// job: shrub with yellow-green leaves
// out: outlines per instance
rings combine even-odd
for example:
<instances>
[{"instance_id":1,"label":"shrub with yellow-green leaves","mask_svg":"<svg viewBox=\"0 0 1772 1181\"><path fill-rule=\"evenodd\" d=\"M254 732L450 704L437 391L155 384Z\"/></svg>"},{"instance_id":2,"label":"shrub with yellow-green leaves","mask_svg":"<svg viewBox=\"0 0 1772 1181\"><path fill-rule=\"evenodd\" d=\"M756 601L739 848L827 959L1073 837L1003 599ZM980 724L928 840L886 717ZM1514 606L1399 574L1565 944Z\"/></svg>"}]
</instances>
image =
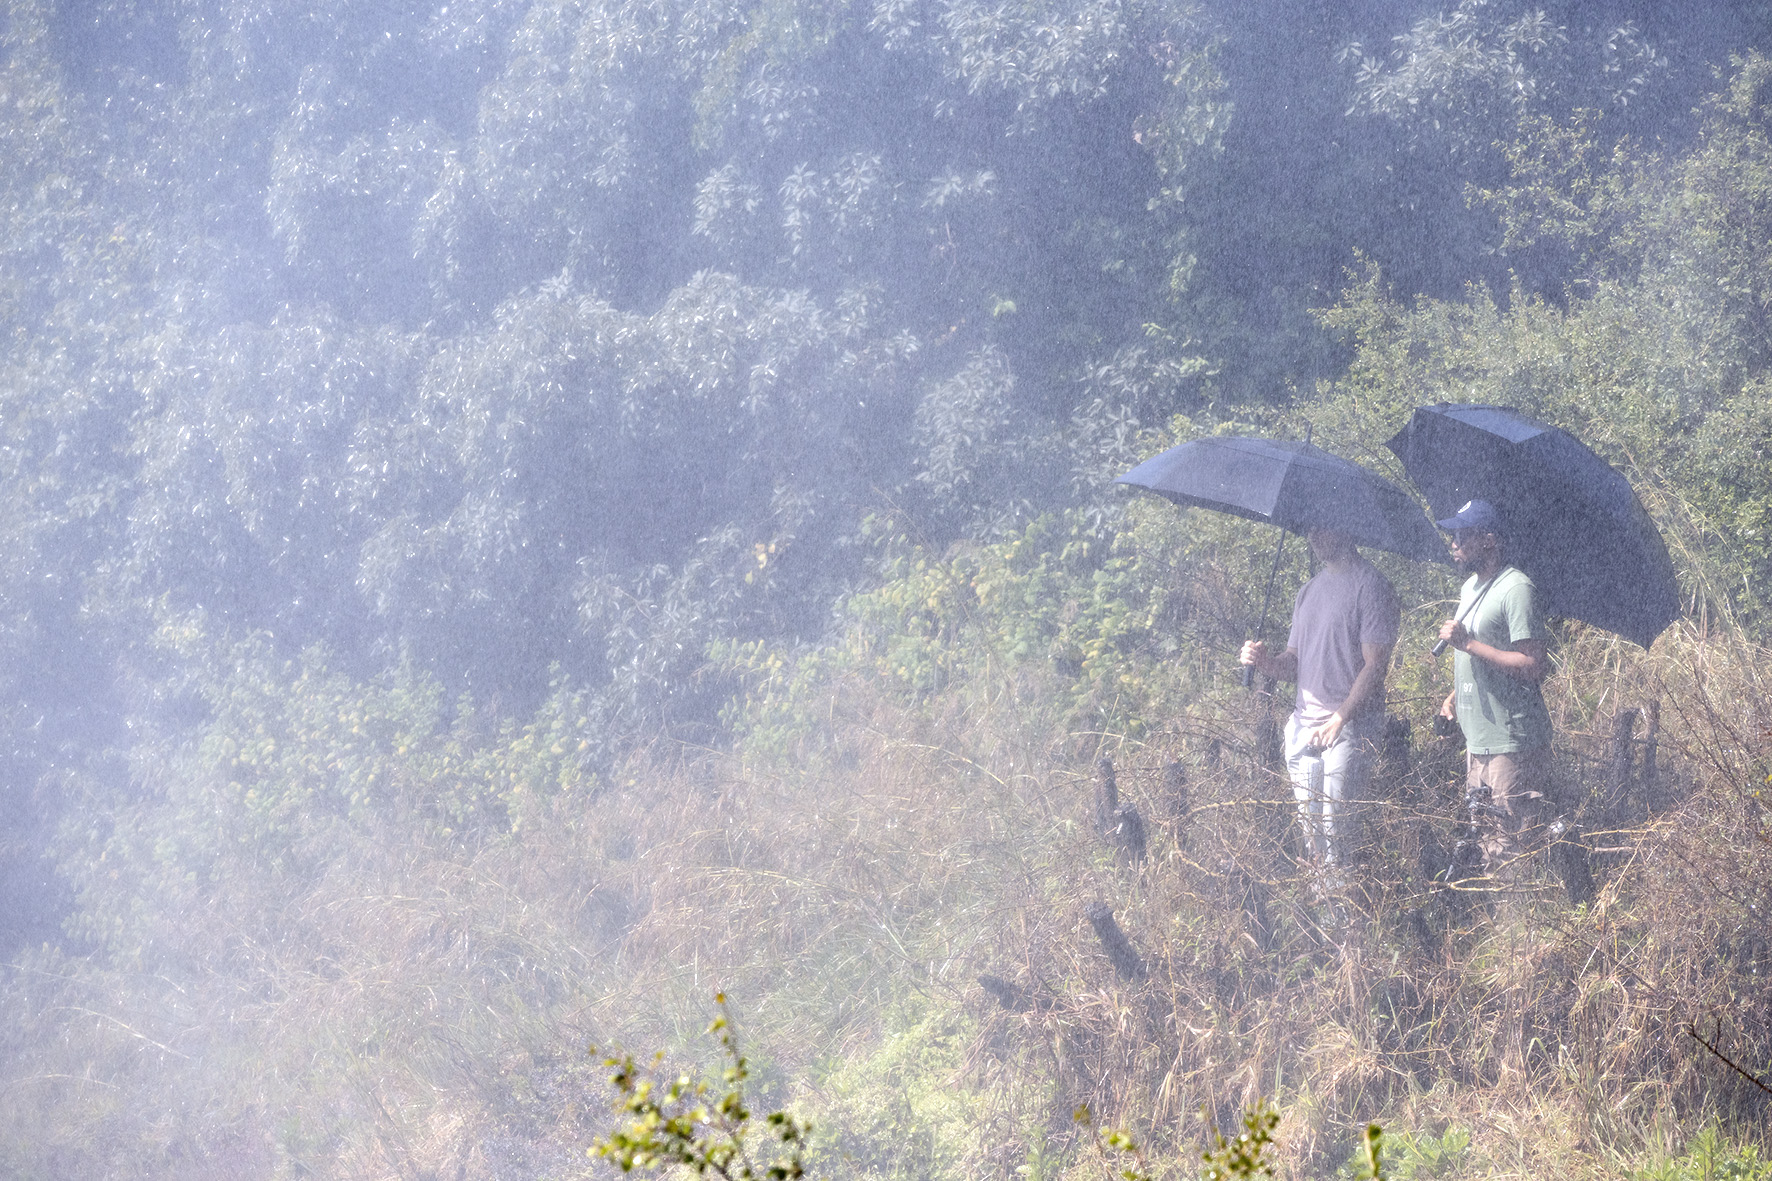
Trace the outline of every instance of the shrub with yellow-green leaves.
<instances>
[{"instance_id":1,"label":"shrub with yellow-green leaves","mask_svg":"<svg viewBox=\"0 0 1772 1181\"><path fill-rule=\"evenodd\" d=\"M739 676L744 688L725 716L750 749L780 748L789 735L814 736L854 679L910 705L933 703L950 689L960 697L1018 691L1056 725L1142 739L1194 703L1228 691L1236 677L1236 649L1260 624L1262 595L1281 535L1276 529L1202 510L1185 510L1149 494L1125 488L1122 512L1110 531L1082 509L1041 517L1002 541L960 543L935 553L895 518L875 518L868 531L878 553L876 585L843 600L832 642L793 650L760 642L716 646L716 663ZM1266 622L1270 641L1283 638L1292 595L1308 572L1308 554L1301 539L1285 538L1275 596ZM1149 433L1144 447L1150 454L1198 434L1198 425L1178 417L1166 431ZM1388 573L1403 574L1407 564L1376 554ZM1222 423L1219 433L1253 433L1260 427Z\"/></svg>"}]
</instances>

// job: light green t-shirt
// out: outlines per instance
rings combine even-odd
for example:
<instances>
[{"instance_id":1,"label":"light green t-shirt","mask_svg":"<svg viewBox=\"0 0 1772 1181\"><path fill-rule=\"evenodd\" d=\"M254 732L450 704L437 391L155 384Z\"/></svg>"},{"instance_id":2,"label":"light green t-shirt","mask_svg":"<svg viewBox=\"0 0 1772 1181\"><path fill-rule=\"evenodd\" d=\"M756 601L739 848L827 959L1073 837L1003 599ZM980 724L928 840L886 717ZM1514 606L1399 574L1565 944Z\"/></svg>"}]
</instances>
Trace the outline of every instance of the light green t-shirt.
<instances>
[{"instance_id":1,"label":"light green t-shirt","mask_svg":"<svg viewBox=\"0 0 1772 1181\"><path fill-rule=\"evenodd\" d=\"M1466 739L1467 752L1478 755L1513 753L1549 746L1552 726L1539 686L1515 678L1488 662L1458 651L1455 655L1456 716ZM1485 589L1474 574L1462 588L1458 615L1479 641L1500 649L1513 651L1520 640L1547 637L1531 578L1510 565L1497 572ZM1474 612L1469 607L1481 594Z\"/></svg>"}]
</instances>

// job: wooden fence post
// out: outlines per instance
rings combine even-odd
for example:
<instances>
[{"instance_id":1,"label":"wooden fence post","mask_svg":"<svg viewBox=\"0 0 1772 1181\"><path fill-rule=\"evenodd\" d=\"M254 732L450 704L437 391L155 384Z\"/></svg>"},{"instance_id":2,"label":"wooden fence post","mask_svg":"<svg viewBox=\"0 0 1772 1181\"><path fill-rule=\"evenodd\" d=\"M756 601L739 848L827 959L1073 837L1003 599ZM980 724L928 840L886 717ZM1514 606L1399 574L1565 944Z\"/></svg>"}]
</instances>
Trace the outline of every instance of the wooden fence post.
<instances>
[{"instance_id":1,"label":"wooden fence post","mask_svg":"<svg viewBox=\"0 0 1772 1181\"><path fill-rule=\"evenodd\" d=\"M1138 981L1146 978L1148 971L1143 961L1115 920L1112 909L1108 904L1098 901L1087 905L1085 915L1121 978L1130 981Z\"/></svg>"},{"instance_id":2,"label":"wooden fence post","mask_svg":"<svg viewBox=\"0 0 1772 1181\"><path fill-rule=\"evenodd\" d=\"M1097 760L1094 788L1095 824L1098 832L1104 835L1111 834L1117 822L1116 815L1119 804L1115 772L1112 760L1104 756Z\"/></svg>"},{"instance_id":3,"label":"wooden fence post","mask_svg":"<svg viewBox=\"0 0 1772 1181\"><path fill-rule=\"evenodd\" d=\"M1613 724L1611 761L1607 786L1606 809L1608 815L1615 817L1624 808L1629 788L1633 759L1633 731L1639 710L1625 708L1616 713Z\"/></svg>"},{"instance_id":4,"label":"wooden fence post","mask_svg":"<svg viewBox=\"0 0 1772 1181\"><path fill-rule=\"evenodd\" d=\"M1660 703L1658 698L1649 700L1646 709L1646 727L1643 742L1644 751L1641 776L1643 796L1646 808L1653 809L1660 801L1657 779L1658 773L1657 763Z\"/></svg>"},{"instance_id":5,"label":"wooden fence post","mask_svg":"<svg viewBox=\"0 0 1772 1181\"><path fill-rule=\"evenodd\" d=\"M1104 756L1097 761L1094 797L1095 823L1098 833L1115 846L1123 863L1128 862L1135 866L1142 863L1147 853L1147 835L1142 817L1132 804L1119 802L1116 776L1112 760Z\"/></svg>"},{"instance_id":6,"label":"wooden fence post","mask_svg":"<svg viewBox=\"0 0 1772 1181\"><path fill-rule=\"evenodd\" d=\"M1190 793L1186 768L1181 760L1177 759L1167 763L1164 772L1161 791L1163 807L1178 826L1185 825L1190 809Z\"/></svg>"},{"instance_id":7,"label":"wooden fence post","mask_svg":"<svg viewBox=\"0 0 1772 1181\"><path fill-rule=\"evenodd\" d=\"M1124 803L1117 808L1115 814L1115 825L1110 835L1118 851L1121 864L1135 867L1142 864L1147 854L1147 834L1141 815L1131 803Z\"/></svg>"},{"instance_id":8,"label":"wooden fence post","mask_svg":"<svg viewBox=\"0 0 1772 1181\"><path fill-rule=\"evenodd\" d=\"M1021 989L1011 982L990 974L980 974L976 980L984 989L995 997L1001 1008L1014 1012L1026 1011L1030 1007Z\"/></svg>"}]
</instances>

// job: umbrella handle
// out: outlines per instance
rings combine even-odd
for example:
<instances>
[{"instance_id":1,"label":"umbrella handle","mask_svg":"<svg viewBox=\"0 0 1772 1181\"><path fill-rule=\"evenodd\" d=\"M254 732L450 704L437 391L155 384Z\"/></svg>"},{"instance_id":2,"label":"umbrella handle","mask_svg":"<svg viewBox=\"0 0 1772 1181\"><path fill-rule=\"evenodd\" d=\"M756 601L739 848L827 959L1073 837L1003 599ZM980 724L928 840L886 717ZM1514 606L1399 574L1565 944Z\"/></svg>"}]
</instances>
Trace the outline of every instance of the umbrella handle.
<instances>
[{"instance_id":1,"label":"umbrella handle","mask_svg":"<svg viewBox=\"0 0 1772 1181\"><path fill-rule=\"evenodd\" d=\"M1282 527L1276 547L1274 558L1264 596L1260 620L1256 630L1256 637L1259 638L1265 631L1276 580L1286 542L1287 532ZM1255 669L1253 665L1245 665L1242 672L1242 686L1246 691L1253 688ZM1313 424L1307 422L1305 432L1304 443L1308 447L1310 443Z\"/></svg>"},{"instance_id":2,"label":"umbrella handle","mask_svg":"<svg viewBox=\"0 0 1772 1181\"><path fill-rule=\"evenodd\" d=\"M1278 571L1284 550L1287 534L1282 528L1276 548L1274 559L1264 596L1260 620L1255 633L1258 639L1265 631ZM1242 677L1242 687L1246 690L1253 689L1255 668L1252 664L1243 666Z\"/></svg>"},{"instance_id":3,"label":"umbrella handle","mask_svg":"<svg viewBox=\"0 0 1772 1181\"><path fill-rule=\"evenodd\" d=\"M1497 571L1478 594L1464 613L1455 618L1459 622L1473 614L1501 571ZM1441 656L1449 645L1450 641L1446 639L1440 639L1432 646L1431 655L1436 658Z\"/></svg>"}]
</instances>

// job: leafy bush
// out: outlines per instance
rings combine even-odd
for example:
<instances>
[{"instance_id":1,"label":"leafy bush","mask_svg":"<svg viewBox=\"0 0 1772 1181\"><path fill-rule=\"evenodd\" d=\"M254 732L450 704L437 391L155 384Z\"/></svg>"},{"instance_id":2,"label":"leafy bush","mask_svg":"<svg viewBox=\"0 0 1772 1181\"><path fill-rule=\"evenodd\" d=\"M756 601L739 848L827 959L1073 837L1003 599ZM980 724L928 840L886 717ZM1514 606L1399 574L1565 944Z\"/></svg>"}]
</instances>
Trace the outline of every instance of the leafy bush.
<instances>
[{"instance_id":1,"label":"leafy bush","mask_svg":"<svg viewBox=\"0 0 1772 1181\"><path fill-rule=\"evenodd\" d=\"M1395 1181L1417 1181L1421 1179L1458 1177L1462 1174L1471 1140L1470 1132L1460 1128L1449 1128L1440 1134L1391 1130L1383 1135L1384 1176ZM1357 1178L1372 1175L1369 1155L1363 1145L1338 1172L1338 1176Z\"/></svg>"},{"instance_id":2,"label":"leafy bush","mask_svg":"<svg viewBox=\"0 0 1772 1181\"><path fill-rule=\"evenodd\" d=\"M1633 1181L1765 1181L1772 1176L1772 1162L1765 1159L1757 1145L1730 1144L1714 1125L1703 1128L1678 1154L1661 1154L1647 1163L1627 1167L1622 1173Z\"/></svg>"},{"instance_id":3,"label":"leafy bush","mask_svg":"<svg viewBox=\"0 0 1772 1181\"><path fill-rule=\"evenodd\" d=\"M805 1174L801 1153L811 1129L786 1111L771 1112L756 1126L744 1092L749 1073L747 1060L739 1051L725 1007L725 996L715 995L721 1012L707 1031L718 1038L726 1062L717 1081L682 1074L670 1079L658 1077L659 1058L649 1071L638 1066L629 1054L604 1059L617 1097L616 1108L628 1122L592 1145L592 1154L613 1161L624 1172L684 1169L704 1178L712 1173L728 1181L790 1181Z\"/></svg>"}]
</instances>

